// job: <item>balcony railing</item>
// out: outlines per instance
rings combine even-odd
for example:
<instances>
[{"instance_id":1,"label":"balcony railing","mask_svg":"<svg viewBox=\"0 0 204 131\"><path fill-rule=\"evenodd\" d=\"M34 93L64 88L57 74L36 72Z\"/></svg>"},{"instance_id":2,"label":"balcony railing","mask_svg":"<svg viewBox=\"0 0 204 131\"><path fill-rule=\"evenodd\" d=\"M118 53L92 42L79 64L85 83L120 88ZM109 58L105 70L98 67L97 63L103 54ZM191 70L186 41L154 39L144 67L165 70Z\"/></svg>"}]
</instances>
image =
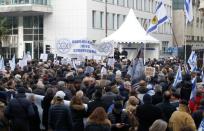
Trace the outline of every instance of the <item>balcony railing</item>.
<instances>
[{"instance_id":1,"label":"balcony railing","mask_svg":"<svg viewBox=\"0 0 204 131\"><path fill-rule=\"evenodd\" d=\"M50 3L51 5L50 0L0 0L0 5L16 5L27 4L42 5L50 5Z\"/></svg>"}]
</instances>

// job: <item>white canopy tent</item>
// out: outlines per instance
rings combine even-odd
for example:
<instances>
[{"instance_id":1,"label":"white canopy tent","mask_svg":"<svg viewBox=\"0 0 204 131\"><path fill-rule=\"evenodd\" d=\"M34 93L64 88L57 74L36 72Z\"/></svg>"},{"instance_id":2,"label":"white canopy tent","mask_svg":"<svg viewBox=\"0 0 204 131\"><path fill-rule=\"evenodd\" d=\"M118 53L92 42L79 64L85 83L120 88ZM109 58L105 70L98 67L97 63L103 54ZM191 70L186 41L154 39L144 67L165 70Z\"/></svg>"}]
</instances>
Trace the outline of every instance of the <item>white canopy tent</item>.
<instances>
[{"instance_id":1,"label":"white canopy tent","mask_svg":"<svg viewBox=\"0 0 204 131\"><path fill-rule=\"evenodd\" d=\"M146 50L145 50L144 54L145 59L150 58L158 58L159 56L160 41L148 34L146 32L142 26L137 19L134 13L133 9L130 9L129 13L126 18L125 20L118 30L113 33L107 37L101 40L102 44L104 42L108 42L121 43L120 46L126 46L123 43L144 43L144 47ZM146 48L146 44L150 44L152 48L150 48L155 50L148 50L147 53L146 53L147 48ZM129 58L134 58L135 56L135 51L131 50L133 51L130 51L131 55ZM156 55L153 56L151 55L152 53Z\"/></svg>"},{"instance_id":2,"label":"white canopy tent","mask_svg":"<svg viewBox=\"0 0 204 131\"><path fill-rule=\"evenodd\" d=\"M126 18L124 22L117 31L116 31L107 37L101 40L101 42L108 42L112 41L120 43L127 43L125 42L132 43L160 43L160 41L148 34L146 32L137 19L134 13L133 9L130 9L129 13Z\"/></svg>"}]
</instances>

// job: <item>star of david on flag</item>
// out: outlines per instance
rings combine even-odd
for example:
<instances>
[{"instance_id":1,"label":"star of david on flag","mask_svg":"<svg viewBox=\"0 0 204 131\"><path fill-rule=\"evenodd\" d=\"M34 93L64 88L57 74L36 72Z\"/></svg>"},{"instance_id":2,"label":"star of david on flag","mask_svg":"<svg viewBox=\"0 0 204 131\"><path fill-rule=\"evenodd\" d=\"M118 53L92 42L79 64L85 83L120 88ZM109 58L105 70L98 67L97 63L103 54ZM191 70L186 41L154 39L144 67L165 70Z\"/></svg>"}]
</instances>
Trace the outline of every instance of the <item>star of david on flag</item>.
<instances>
[{"instance_id":1,"label":"star of david on flag","mask_svg":"<svg viewBox=\"0 0 204 131\"><path fill-rule=\"evenodd\" d=\"M168 21L169 19L167 15L167 12L165 7L164 6L163 0L160 0L160 1L157 7L156 8L155 16L152 18L149 28L147 29L147 33L153 32L157 30L158 27Z\"/></svg>"}]
</instances>

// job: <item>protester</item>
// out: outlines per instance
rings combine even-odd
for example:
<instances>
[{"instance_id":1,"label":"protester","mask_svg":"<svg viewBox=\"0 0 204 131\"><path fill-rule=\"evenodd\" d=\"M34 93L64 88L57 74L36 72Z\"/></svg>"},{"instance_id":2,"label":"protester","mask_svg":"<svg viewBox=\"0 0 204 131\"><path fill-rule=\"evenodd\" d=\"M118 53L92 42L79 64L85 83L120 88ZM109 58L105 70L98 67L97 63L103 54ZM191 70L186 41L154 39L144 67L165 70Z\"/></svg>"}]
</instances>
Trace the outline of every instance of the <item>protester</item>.
<instances>
[{"instance_id":1,"label":"protester","mask_svg":"<svg viewBox=\"0 0 204 131\"><path fill-rule=\"evenodd\" d=\"M38 109L34 102L35 102L35 96L33 95L31 95L30 98L29 98L32 104L32 106L34 110L35 115L29 120L30 124L30 131L41 131L40 128L40 123L41 123Z\"/></svg>"},{"instance_id":2,"label":"protester","mask_svg":"<svg viewBox=\"0 0 204 131\"><path fill-rule=\"evenodd\" d=\"M87 123L87 127L86 125L85 131L111 131L111 124L110 119L109 121L106 113L104 109L105 108L99 107L97 107L88 118Z\"/></svg>"},{"instance_id":3,"label":"protester","mask_svg":"<svg viewBox=\"0 0 204 131\"><path fill-rule=\"evenodd\" d=\"M163 120L164 120L168 123L169 120L173 112L176 111L176 108L172 105L170 103L171 94L170 91L165 91L163 95L163 102L156 105L156 106L160 108L163 113Z\"/></svg>"},{"instance_id":4,"label":"protester","mask_svg":"<svg viewBox=\"0 0 204 131\"><path fill-rule=\"evenodd\" d=\"M85 106L84 106L82 101L80 97L74 96L71 101L70 103L70 107L71 113L73 124L72 123L73 127L73 131L83 131L84 127L84 123L83 120L86 116L86 111Z\"/></svg>"},{"instance_id":5,"label":"protester","mask_svg":"<svg viewBox=\"0 0 204 131\"><path fill-rule=\"evenodd\" d=\"M201 99L198 110L195 111L192 115L193 118L196 125L197 130L198 129L201 122L203 118L204 110L204 99Z\"/></svg>"},{"instance_id":6,"label":"protester","mask_svg":"<svg viewBox=\"0 0 204 131\"><path fill-rule=\"evenodd\" d=\"M169 126L168 126L170 130L174 131L178 131L181 130L184 125L188 125L190 127L195 131L196 131L196 127L195 123L193 119L189 113L190 113L190 111L188 107L188 102L185 100L181 100L179 105L179 109L173 113L169 121Z\"/></svg>"},{"instance_id":7,"label":"protester","mask_svg":"<svg viewBox=\"0 0 204 131\"><path fill-rule=\"evenodd\" d=\"M136 112L136 116L138 117L139 123L138 131L148 131L150 126L152 125L155 120L160 119L162 118L162 114L161 110L157 107L153 105L152 104L152 98L149 94L145 94L143 98L144 105L142 105L138 106Z\"/></svg>"},{"instance_id":8,"label":"protester","mask_svg":"<svg viewBox=\"0 0 204 131\"><path fill-rule=\"evenodd\" d=\"M114 104L114 109L113 107L112 113L111 111L108 115L109 120L110 120L112 125L111 127L111 131L128 131L128 130L130 126L129 120L128 118L128 114L124 111L123 110L123 106L122 102L118 101L117 100Z\"/></svg>"},{"instance_id":9,"label":"protester","mask_svg":"<svg viewBox=\"0 0 204 131\"><path fill-rule=\"evenodd\" d=\"M168 123L160 119L159 119L155 121L149 129L149 131L166 131L167 127L168 124L166 124Z\"/></svg>"},{"instance_id":10,"label":"protester","mask_svg":"<svg viewBox=\"0 0 204 131\"><path fill-rule=\"evenodd\" d=\"M41 106L43 110L42 115L42 123L45 128L45 131L47 131L48 127L48 115L49 109L51 105L51 102L54 96L54 92L52 88L48 88L46 92L45 97L43 99L41 103Z\"/></svg>"},{"instance_id":11,"label":"protester","mask_svg":"<svg viewBox=\"0 0 204 131\"><path fill-rule=\"evenodd\" d=\"M29 126L29 121L35 114L33 107L30 101L26 99L25 90L23 87L19 87L17 90L18 93L17 94L14 99L11 100L8 105L5 111L5 115L10 121L11 119L11 130L14 131L29 131L30 127Z\"/></svg>"},{"instance_id":12,"label":"protester","mask_svg":"<svg viewBox=\"0 0 204 131\"><path fill-rule=\"evenodd\" d=\"M64 105L64 100L63 102L65 95L66 94L62 91L58 91L55 95L55 101L49 110L48 125L48 130L51 129L49 130L60 131L58 130L63 131L68 131L66 130L72 131L72 119L70 111L68 107Z\"/></svg>"}]
</instances>

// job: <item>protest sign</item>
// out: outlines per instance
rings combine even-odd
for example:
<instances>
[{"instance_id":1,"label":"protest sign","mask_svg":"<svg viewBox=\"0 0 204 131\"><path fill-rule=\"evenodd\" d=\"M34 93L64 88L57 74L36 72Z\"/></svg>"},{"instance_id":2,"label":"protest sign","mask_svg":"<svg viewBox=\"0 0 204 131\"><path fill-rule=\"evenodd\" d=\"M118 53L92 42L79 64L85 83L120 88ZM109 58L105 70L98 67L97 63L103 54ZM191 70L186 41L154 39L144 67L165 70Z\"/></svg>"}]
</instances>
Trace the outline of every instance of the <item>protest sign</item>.
<instances>
[{"instance_id":1,"label":"protest sign","mask_svg":"<svg viewBox=\"0 0 204 131\"><path fill-rule=\"evenodd\" d=\"M44 62L48 60L48 54L41 54L40 57L40 59L44 60L42 61Z\"/></svg>"},{"instance_id":2,"label":"protest sign","mask_svg":"<svg viewBox=\"0 0 204 131\"><path fill-rule=\"evenodd\" d=\"M145 75L150 77L151 75L153 77L155 74L155 68L151 67L145 67Z\"/></svg>"}]
</instances>

